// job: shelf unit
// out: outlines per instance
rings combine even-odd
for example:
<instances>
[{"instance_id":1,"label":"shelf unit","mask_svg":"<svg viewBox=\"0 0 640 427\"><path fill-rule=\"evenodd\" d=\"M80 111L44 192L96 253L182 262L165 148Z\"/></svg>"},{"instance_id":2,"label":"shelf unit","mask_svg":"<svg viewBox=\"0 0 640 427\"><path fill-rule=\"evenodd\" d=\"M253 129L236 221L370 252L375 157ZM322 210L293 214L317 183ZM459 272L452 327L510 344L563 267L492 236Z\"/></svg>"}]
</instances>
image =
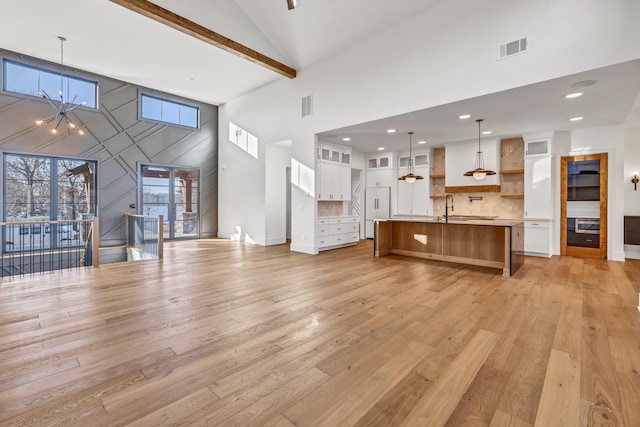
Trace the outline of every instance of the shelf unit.
<instances>
[{"instance_id":1,"label":"shelf unit","mask_svg":"<svg viewBox=\"0 0 640 427\"><path fill-rule=\"evenodd\" d=\"M432 153L431 172L429 176L431 184L430 199L435 200L445 199L445 148L434 148ZM432 211L436 211L436 205Z\"/></svg>"},{"instance_id":2,"label":"shelf unit","mask_svg":"<svg viewBox=\"0 0 640 427\"><path fill-rule=\"evenodd\" d=\"M501 178L501 192L500 196L502 199L519 200L524 200L524 140L521 138L506 139L501 141L501 168L500 172Z\"/></svg>"}]
</instances>

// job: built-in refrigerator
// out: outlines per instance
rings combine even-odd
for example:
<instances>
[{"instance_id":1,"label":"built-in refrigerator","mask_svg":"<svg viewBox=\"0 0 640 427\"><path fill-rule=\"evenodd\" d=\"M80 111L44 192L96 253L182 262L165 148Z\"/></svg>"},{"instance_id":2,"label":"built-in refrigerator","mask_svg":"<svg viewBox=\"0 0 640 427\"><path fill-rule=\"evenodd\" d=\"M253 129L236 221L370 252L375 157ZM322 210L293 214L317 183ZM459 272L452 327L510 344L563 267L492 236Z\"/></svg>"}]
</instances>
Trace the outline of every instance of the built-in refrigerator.
<instances>
[{"instance_id":1,"label":"built-in refrigerator","mask_svg":"<svg viewBox=\"0 0 640 427\"><path fill-rule=\"evenodd\" d=\"M390 215L390 187L367 187L365 194L365 220L365 238L374 238L374 220L379 219L389 219Z\"/></svg>"}]
</instances>

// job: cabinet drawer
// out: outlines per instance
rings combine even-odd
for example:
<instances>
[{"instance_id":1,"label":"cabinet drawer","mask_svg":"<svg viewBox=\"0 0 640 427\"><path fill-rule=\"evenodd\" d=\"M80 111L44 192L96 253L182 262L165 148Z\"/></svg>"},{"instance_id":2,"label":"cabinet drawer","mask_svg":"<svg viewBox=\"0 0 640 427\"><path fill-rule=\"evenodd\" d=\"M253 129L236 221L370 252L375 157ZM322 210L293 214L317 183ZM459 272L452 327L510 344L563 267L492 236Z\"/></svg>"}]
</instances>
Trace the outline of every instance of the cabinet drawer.
<instances>
[{"instance_id":1,"label":"cabinet drawer","mask_svg":"<svg viewBox=\"0 0 640 427\"><path fill-rule=\"evenodd\" d=\"M358 221L358 217L339 217L337 218L333 218L329 219L329 224L336 224L351 223L356 222Z\"/></svg>"},{"instance_id":2,"label":"cabinet drawer","mask_svg":"<svg viewBox=\"0 0 640 427\"><path fill-rule=\"evenodd\" d=\"M325 236L329 235L329 225L318 225L316 228L316 234L319 236Z\"/></svg>"},{"instance_id":3,"label":"cabinet drawer","mask_svg":"<svg viewBox=\"0 0 640 427\"><path fill-rule=\"evenodd\" d=\"M325 225L329 223L329 219L318 219L317 221L317 225Z\"/></svg>"},{"instance_id":4,"label":"cabinet drawer","mask_svg":"<svg viewBox=\"0 0 640 427\"><path fill-rule=\"evenodd\" d=\"M351 229L351 225L349 224L329 224L328 229L329 227L329 234L331 235L342 234L347 233L352 231Z\"/></svg>"},{"instance_id":5,"label":"cabinet drawer","mask_svg":"<svg viewBox=\"0 0 640 427\"><path fill-rule=\"evenodd\" d=\"M322 237L318 237L318 247L321 248L331 246L330 239L330 237L328 236L320 236Z\"/></svg>"},{"instance_id":6,"label":"cabinet drawer","mask_svg":"<svg viewBox=\"0 0 640 427\"><path fill-rule=\"evenodd\" d=\"M529 228L534 228L549 229L550 227L549 228L550 223L546 221L531 221L527 220L525 221L524 222L524 227Z\"/></svg>"},{"instance_id":7,"label":"cabinet drawer","mask_svg":"<svg viewBox=\"0 0 640 427\"><path fill-rule=\"evenodd\" d=\"M332 236L329 236L329 241L331 246L341 245L346 244L355 243L358 241L358 237L357 233L350 233L346 234Z\"/></svg>"}]
</instances>

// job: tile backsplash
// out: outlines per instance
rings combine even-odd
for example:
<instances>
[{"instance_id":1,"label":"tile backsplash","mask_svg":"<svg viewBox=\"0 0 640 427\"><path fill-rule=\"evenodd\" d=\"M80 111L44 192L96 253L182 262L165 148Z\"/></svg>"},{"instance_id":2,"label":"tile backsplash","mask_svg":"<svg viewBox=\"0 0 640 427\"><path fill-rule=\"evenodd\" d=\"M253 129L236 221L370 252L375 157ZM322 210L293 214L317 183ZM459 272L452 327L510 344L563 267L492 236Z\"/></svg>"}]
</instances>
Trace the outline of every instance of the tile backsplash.
<instances>
[{"instance_id":1,"label":"tile backsplash","mask_svg":"<svg viewBox=\"0 0 640 427\"><path fill-rule=\"evenodd\" d=\"M502 198L499 193L482 192L482 193L454 193L454 212L449 214L464 215L495 216L502 218L519 219L524 217L524 199L514 199ZM445 199L435 199L433 205L433 216L444 216L445 212ZM469 201L469 196L476 197L482 197L482 200Z\"/></svg>"},{"instance_id":2,"label":"tile backsplash","mask_svg":"<svg viewBox=\"0 0 640 427\"><path fill-rule=\"evenodd\" d=\"M331 216L341 216L345 215L345 208L344 210L345 202L343 201L318 201L318 217Z\"/></svg>"}]
</instances>

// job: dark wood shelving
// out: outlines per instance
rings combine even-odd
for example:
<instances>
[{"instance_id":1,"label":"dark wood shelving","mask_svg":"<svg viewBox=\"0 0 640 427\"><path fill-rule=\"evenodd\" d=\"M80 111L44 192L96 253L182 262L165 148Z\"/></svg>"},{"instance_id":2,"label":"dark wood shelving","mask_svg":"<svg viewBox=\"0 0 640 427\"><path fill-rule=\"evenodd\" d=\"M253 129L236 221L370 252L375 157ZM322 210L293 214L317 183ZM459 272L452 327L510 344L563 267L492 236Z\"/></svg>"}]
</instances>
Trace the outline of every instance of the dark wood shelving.
<instances>
[{"instance_id":1,"label":"dark wood shelving","mask_svg":"<svg viewBox=\"0 0 640 427\"><path fill-rule=\"evenodd\" d=\"M445 178L445 174L434 174L430 175L430 178L433 179Z\"/></svg>"},{"instance_id":2,"label":"dark wood shelving","mask_svg":"<svg viewBox=\"0 0 640 427\"><path fill-rule=\"evenodd\" d=\"M445 195L431 195L430 198L433 199L443 199L447 196Z\"/></svg>"},{"instance_id":3,"label":"dark wood shelving","mask_svg":"<svg viewBox=\"0 0 640 427\"><path fill-rule=\"evenodd\" d=\"M510 170L501 170L500 173L503 174L515 174L524 173L524 169L512 169Z\"/></svg>"}]
</instances>

